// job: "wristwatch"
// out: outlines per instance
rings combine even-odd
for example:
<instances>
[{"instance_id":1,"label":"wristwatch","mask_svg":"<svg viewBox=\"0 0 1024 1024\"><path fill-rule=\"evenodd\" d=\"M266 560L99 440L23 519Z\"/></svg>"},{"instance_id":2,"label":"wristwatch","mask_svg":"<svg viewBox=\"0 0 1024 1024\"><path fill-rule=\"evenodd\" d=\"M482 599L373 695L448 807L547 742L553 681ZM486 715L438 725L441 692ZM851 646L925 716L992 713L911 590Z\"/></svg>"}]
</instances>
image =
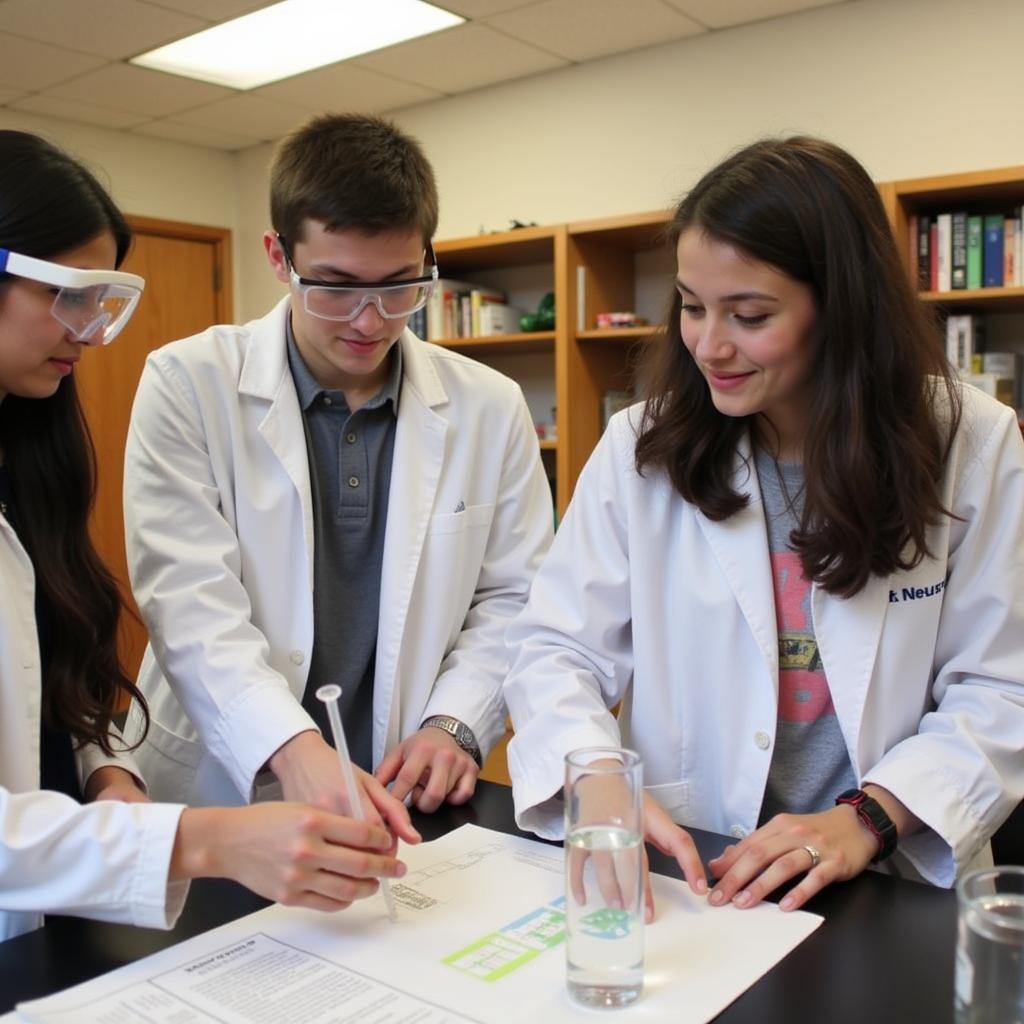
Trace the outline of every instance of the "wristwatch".
<instances>
[{"instance_id":1,"label":"wristwatch","mask_svg":"<svg viewBox=\"0 0 1024 1024\"><path fill-rule=\"evenodd\" d=\"M458 746L472 757L479 767L483 765L480 750L473 732L466 724L455 718L443 715L436 715L428 718L421 723L421 728L430 727L439 728L452 736Z\"/></svg>"},{"instance_id":2,"label":"wristwatch","mask_svg":"<svg viewBox=\"0 0 1024 1024\"><path fill-rule=\"evenodd\" d=\"M878 801L874 799L861 789L850 789L840 794L836 799L836 805L848 804L854 808L861 822L876 839L878 843L878 852L872 859L872 863L881 862L896 851L898 840L897 827Z\"/></svg>"}]
</instances>

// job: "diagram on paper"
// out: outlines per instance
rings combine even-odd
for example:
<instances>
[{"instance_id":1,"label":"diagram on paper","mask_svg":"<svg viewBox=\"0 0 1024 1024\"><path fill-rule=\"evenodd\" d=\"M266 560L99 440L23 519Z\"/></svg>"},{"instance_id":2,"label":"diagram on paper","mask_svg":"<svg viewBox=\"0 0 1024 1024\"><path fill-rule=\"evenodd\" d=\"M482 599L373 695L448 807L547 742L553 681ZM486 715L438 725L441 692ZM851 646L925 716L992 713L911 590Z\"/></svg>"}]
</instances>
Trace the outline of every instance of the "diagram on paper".
<instances>
[{"instance_id":1,"label":"diagram on paper","mask_svg":"<svg viewBox=\"0 0 1024 1024\"><path fill-rule=\"evenodd\" d=\"M395 902L412 910L423 911L446 901L456 893L459 877L455 873L470 870L490 858L508 851L499 843L489 843L452 858L436 861L412 871L399 882L393 882L390 888Z\"/></svg>"},{"instance_id":2,"label":"diagram on paper","mask_svg":"<svg viewBox=\"0 0 1024 1024\"><path fill-rule=\"evenodd\" d=\"M564 942L566 935L565 901L564 896L520 918L443 959L443 963L466 974L487 982L495 982L528 963L540 955Z\"/></svg>"}]
</instances>

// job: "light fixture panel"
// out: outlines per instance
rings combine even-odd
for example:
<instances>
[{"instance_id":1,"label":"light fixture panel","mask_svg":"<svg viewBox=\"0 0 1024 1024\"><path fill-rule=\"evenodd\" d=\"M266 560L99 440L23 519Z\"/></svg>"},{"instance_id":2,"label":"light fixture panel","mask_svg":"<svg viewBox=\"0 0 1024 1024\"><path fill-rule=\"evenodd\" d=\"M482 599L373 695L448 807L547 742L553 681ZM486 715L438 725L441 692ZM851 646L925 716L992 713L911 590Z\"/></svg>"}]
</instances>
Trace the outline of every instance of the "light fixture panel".
<instances>
[{"instance_id":1,"label":"light fixture panel","mask_svg":"<svg viewBox=\"0 0 1024 1024\"><path fill-rule=\"evenodd\" d=\"M285 0L135 57L131 64L242 90L247 90L462 23L465 19L421 0Z\"/></svg>"}]
</instances>

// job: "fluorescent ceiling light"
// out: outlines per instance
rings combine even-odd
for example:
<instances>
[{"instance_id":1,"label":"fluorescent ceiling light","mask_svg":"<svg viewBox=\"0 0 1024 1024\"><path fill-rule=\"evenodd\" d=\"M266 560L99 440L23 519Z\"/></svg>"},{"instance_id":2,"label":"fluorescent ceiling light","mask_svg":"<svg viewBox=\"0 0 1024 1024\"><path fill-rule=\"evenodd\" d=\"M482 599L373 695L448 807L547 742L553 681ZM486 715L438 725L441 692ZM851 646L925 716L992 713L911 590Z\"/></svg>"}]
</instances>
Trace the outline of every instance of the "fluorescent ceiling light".
<instances>
[{"instance_id":1,"label":"fluorescent ceiling light","mask_svg":"<svg viewBox=\"0 0 1024 1024\"><path fill-rule=\"evenodd\" d=\"M285 0L133 58L131 63L160 71L245 90L462 23L466 19L419 0Z\"/></svg>"}]
</instances>

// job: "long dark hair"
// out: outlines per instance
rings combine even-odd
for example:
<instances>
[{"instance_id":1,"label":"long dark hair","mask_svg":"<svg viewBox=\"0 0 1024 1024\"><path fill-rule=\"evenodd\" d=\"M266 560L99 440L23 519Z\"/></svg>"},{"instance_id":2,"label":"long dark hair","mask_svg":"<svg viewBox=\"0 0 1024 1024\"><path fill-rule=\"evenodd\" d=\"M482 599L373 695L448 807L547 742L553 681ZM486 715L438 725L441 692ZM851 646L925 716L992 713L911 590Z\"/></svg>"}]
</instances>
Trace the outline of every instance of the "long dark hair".
<instances>
[{"instance_id":1,"label":"long dark hair","mask_svg":"<svg viewBox=\"0 0 1024 1024\"><path fill-rule=\"evenodd\" d=\"M116 582L100 560L89 537L88 520L95 492L96 462L92 440L77 397L73 376L67 376L51 397L39 399L8 394L0 404L0 446L17 503L20 536L34 567L37 588L51 608L55 626L42 654L43 721L51 728L69 732L78 743L95 742L109 755L111 722L120 697L131 696L141 704L148 726L148 711L140 692L124 672L117 655L117 635L122 603ZM130 227L103 187L88 170L48 142L28 133L0 130L0 246L22 254L45 259L84 244L106 231L115 238L119 266L132 241ZM10 286L11 275L0 274L0 290Z\"/></svg>"},{"instance_id":2,"label":"long dark hair","mask_svg":"<svg viewBox=\"0 0 1024 1024\"><path fill-rule=\"evenodd\" d=\"M915 294L900 260L878 192L864 168L848 153L821 139L796 137L758 142L739 151L706 174L676 208L669 231L673 244L691 226L808 286L814 294L821 340L813 370L814 388L803 452L805 499L801 522L790 538L806 577L831 592L848 598L862 589L870 577L913 568L927 555L926 530L944 515L940 486L945 460L960 417L960 399L934 324ZM751 417L729 418L714 407L706 381L681 340L681 298L674 288L665 344L655 348L648 371L649 392L636 449L637 470L663 468L677 491L712 520L723 520L745 506L750 497L735 490L733 475L737 446L748 430L758 444L758 425Z\"/></svg>"}]
</instances>

